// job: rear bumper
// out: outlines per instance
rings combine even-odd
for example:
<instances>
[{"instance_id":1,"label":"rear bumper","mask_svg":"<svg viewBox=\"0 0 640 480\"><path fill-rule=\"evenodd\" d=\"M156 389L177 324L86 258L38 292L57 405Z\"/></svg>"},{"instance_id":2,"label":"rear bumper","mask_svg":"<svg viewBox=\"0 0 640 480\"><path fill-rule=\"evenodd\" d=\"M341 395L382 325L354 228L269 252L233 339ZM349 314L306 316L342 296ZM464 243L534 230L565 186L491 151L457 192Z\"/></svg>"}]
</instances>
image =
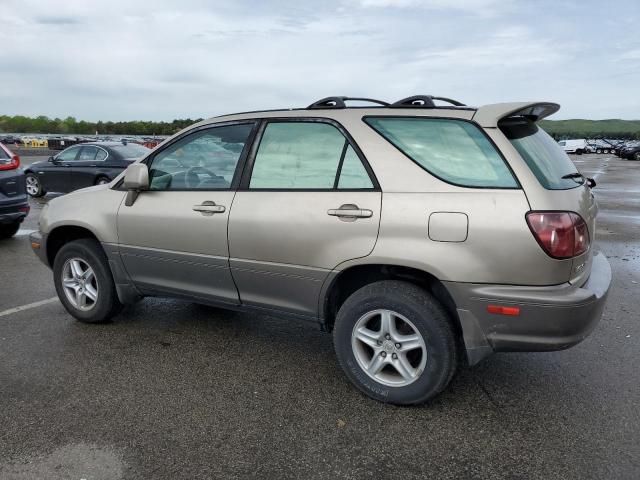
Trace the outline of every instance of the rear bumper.
<instances>
[{"instance_id":1,"label":"rear bumper","mask_svg":"<svg viewBox=\"0 0 640 480\"><path fill-rule=\"evenodd\" d=\"M0 224L6 224L13 223L17 221L22 222L29 212L30 208L27 202L23 201L15 204L7 205L6 204L0 205Z\"/></svg>"},{"instance_id":2,"label":"rear bumper","mask_svg":"<svg viewBox=\"0 0 640 480\"><path fill-rule=\"evenodd\" d=\"M591 274L586 283L580 287L567 283L561 285L546 287L506 286L444 282L456 303L468 356L469 363L474 364L491 353L501 351L549 351L566 349L580 342L588 336L601 318L611 281L611 268L605 256L598 252L593 258ZM510 316L488 313L487 305L495 305L519 307L519 316Z\"/></svg>"}]
</instances>

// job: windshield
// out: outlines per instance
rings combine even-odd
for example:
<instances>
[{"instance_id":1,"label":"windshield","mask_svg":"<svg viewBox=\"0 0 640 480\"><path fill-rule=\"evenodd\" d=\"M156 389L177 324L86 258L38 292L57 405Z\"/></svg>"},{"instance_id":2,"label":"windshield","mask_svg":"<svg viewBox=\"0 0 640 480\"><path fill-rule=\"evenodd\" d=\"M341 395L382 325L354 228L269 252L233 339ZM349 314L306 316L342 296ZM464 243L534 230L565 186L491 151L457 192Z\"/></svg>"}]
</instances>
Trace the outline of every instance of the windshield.
<instances>
[{"instance_id":1,"label":"windshield","mask_svg":"<svg viewBox=\"0 0 640 480\"><path fill-rule=\"evenodd\" d=\"M111 150L112 149L126 159L137 159L142 157L148 153L150 149L139 144L130 143L125 145L121 145L111 146Z\"/></svg>"},{"instance_id":2,"label":"windshield","mask_svg":"<svg viewBox=\"0 0 640 480\"><path fill-rule=\"evenodd\" d=\"M550 190L564 190L578 187L584 183L584 178L579 175L574 175L570 178L562 178L571 174L577 174L577 169L559 144L550 136L533 122L522 118L510 118L500 122L500 128L525 161L543 187Z\"/></svg>"}]
</instances>

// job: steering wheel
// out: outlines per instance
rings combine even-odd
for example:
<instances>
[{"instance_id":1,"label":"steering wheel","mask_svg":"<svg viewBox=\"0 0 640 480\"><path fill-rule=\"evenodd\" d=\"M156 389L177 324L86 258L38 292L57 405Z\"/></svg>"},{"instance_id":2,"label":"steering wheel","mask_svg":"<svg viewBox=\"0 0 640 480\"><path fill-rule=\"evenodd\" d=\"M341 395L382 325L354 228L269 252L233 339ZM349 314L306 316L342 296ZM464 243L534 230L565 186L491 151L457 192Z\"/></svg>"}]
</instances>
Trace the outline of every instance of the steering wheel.
<instances>
[{"instance_id":1,"label":"steering wheel","mask_svg":"<svg viewBox=\"0 0 640 480\"><path fill-rule=\"evenodd\" d=\"M212 171L204 167L200 166L195 166L188 169L185 175L185 181L188 188L197 188L200 183L199 173L205 174L210 176L210 178L215 178L216 174Z\"/></svg>"}]
</instances>

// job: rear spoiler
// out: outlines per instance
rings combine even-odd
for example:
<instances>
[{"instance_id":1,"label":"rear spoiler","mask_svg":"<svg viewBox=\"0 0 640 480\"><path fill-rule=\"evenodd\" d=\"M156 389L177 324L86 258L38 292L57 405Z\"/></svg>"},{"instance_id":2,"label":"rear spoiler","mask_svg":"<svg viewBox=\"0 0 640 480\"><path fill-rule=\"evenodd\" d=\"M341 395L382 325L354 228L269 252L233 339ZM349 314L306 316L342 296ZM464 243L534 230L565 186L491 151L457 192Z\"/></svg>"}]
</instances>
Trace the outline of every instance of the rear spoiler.
<instances>
[{"instance_id":1,"label":"rear spoiler","mask_svg":"<svg viewBox=\"0 0 640 480\"><path fill-rule=\"evenodd\" d=\"M478 108L472 119L481 126L487 128L496 128L499 121L505 118L520 116L526 117L536 122L557 112L560 108L559 104L547 102L518 102L516 103L502 103L486 105Z\"/></svg>"}]
</instances>

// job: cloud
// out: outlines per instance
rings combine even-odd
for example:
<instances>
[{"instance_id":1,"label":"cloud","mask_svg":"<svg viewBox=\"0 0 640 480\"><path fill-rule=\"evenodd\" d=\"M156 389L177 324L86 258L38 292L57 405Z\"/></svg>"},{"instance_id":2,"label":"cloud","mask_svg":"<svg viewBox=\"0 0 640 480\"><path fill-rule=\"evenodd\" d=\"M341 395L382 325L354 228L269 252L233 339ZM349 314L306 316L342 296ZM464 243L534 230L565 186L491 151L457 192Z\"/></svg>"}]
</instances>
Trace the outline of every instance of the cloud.
<instances>
[{"instance_id":1,"label":"cloud","mask_svg":"<svg viewBox=\"0 0 640 480\"><path fill-rule=\"evenodd\" d=\"M635 92L640 76L637 70L637 40L632 29L597 21L597 31L590 23L605 14L606 7L557 5L550 0L537 2L485 0L461 2L399 0L328 0L320 4L286 0L251 1L163 0L132 2L128 0L5 0L3 26L0 30L0 103L4 112L108 120L194 118L245 110L303 106L328 95L352 95L394 100L414 94L441 94L474 104L536 98L555 100L563 104L562 115L588 117L596 111L607 117L639 115ZM624 6L627 17L638 18L638 7L632 2ZM606 105L583 101L598 96L607 96Z\"/></svg>"},{"instance_id":2,"label":"cloud","mask_svg":"<svg viewBox=\"0 0 640 480\"><path fill-rule=\"evenodd\" d=\"M67 16L46 16L38 15L32 18L34 18L35 23L39 24L48 25L72 25L81 23L81 19L77 17Z\"/></svg>"}]
</instances>

